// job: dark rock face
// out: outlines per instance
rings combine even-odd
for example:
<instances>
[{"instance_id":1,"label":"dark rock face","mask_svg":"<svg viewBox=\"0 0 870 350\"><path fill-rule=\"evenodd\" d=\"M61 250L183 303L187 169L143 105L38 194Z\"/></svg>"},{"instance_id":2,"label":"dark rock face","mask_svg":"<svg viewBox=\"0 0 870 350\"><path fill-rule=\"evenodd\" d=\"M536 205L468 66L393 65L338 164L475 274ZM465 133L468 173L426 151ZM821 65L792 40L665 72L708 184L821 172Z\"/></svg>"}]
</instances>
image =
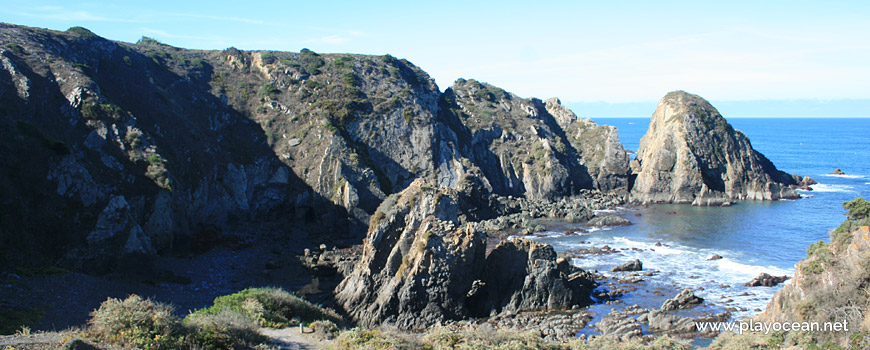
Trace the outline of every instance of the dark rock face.
<instances>
[{"instance_id":1,"label":"dark rock face","mask_svg":"<svg viewBox=\"0 0 870 350\"><path fill-rule=\"evenodd\" d=\"M642 262L636 258L636 260L624 263L625 264L618 265L611 268L611 272L632 271L642 271Z\"/></svg>"},{"instance_id":2,"label":"dark rock face","mask_svg":"<svg viewBox=\"0 0 870 350\"><path fill-rule=\"evenodd\" d=\"M470 225L461 223L457 201L462 195L453 190L428 188L418 179L402 192L388 197L373 216L361 259L352 272L336 289L336 300L359 325L370 326L386 324L405 329L422 329L443 321L460 319L475 315L489 315L493 312L524 310L544 310L589 304L594 282L581 270L573 267L565 260L557 261L553 247L521 239L503 243L485 259L485 237Z\"/></svg>"},{"instance_id":3,"label":"dark rock face","mask_svg":"<svg viewBox=\"0 0 870 350\"><path fill-rule=\"evenodd\" d=\"M665 301L660 309L662 311L668 311L680 309L685 309L694 307L702 303L705 299L695 296L691 289L685 289L679 294L673 298Z\"/></svg>"},{"instance_id":4,"label":"dark rock face","mask_svg":"<svg viewBox=\"0 0 870 350\"><path fill-rule=\"evenodd\" d=\"M147 41L131 44L106 40L83 29L62 32L0 24L0 190L14 201L0 202L0 209L11 218L1 223L0 232L21 243L4 247L0 266L34 260L56 261L63 256L65 266L103 272L123 257L184 252L197 233L253 222L303 223L360 238L371 215L389 194L399 192L417 178L435 179L433 185L458 189L466 175L475 175L478 191L538 199L556 199L581 193L585 189L624 192L628 175L626 155L612 128L581 120L555 100L523 99L483 83L461 80L444 94L424 71L409 62L389 56L355 55L228 50L218 51L187 50ZM488 217L485 208L468 217ZM490 203L473 203L482 209Z\"/></svg>"},{"instance_id":5,"label":"dark rock face","mask_svg":"<svg viewBox=\"0 0 870 350\"><path fill-rule=\"evenodd\" d=\"M766 273L761 273L760 275L754 278L748 282L743 285L753 287L761 286L770 287L775 286L785 281L790 277L786 276L772 276Z\"/></svg>"},{"instance_id":6,"label":"dark rock face","mask_svg":"<svg viewBox=\"0 0 870 350\"><path fill-rule=\"evenodd\" d=\"M486 266L482 274L481 286L470 293L467 303L475 316L488 316L492 312L515 312L523 310L544 310L569 308L576 305L585 305L589 303L591 293L595 286L593 279L587 272L573 266L565 259L556 259L556 254L552 246L520 238L501 242L489 255L486 260Z\"/></svg>"},{"instance_id":7,"label":"dark rock face","mask_svg":"<svg viewBox=\"0 0 870 350\"><path fill-rule=\"evenodd\" d=\"M604 226L624 226L631 225L631 221L616 215L609 215L603 216L596 217L590 220L586 225L587 226L599 227Z\"/></svg>"},{"instance_id":8,"label":"dark rock face","mask_svg":"<svg viewBox=\"0 0 870 350\"><path fill-rule=\"evenodd\" d=\"M753 149L747 137L742 132L735 130L704 98L681 91L675 91L667 94L660 102L652 118L646 135L642 138L633 170L637 175L631 190L631 200L640 203L682 203L707 206L727 205L738 200L775 200L783 198L800 198L793 188L804 186L802 178L779 171L767 158Z\"/></svg>"}]
</instances>

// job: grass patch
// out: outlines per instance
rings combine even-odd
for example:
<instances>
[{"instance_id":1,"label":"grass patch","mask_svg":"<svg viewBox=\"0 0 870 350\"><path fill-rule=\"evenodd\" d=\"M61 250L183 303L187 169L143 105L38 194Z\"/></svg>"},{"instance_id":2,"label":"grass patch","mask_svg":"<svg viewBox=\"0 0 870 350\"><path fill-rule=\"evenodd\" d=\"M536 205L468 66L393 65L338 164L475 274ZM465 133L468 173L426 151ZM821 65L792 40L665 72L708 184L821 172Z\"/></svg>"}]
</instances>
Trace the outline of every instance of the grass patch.
<instances>
[{"instance_id":1,"label":"grass patch","mask_svg":"<svg viewBox=\"0 0 870 350\"><path fill-rule=\"evenodd\" d=\"M338 323L342 321L341 317L333 311L314 304L280 288L265 287L263 288L249 288L233 294L215 298L213 306L198 310L189 317L196 315L217 315L226 310L234 311L246 315L264 326L271 327L284 327L294 324L293 319L298 317L304 324L319 320L327 320Z\"/></svg>"}]
</instances>

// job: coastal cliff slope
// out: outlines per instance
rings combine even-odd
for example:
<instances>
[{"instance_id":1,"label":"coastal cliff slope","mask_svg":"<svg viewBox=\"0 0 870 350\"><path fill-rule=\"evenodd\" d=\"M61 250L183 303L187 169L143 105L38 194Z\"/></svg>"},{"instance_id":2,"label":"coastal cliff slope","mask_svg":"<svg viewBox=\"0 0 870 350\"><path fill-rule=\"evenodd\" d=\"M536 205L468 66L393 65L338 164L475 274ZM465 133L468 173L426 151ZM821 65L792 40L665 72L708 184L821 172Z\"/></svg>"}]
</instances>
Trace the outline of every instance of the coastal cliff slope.
<instances>
[{"instance_id":1,"label":"coastal cliff slope","mask_svg":"<svg viewBox=\"0 0 870 350\"><path fill-rule=\"evenodd\" d=\"M407 61L387 55L320 54L304 49L300 52L244 51L233 48L211 51L181 49L145 37L135 44L107 40L79 26L62 32L0 23L0 168L2 256L0 270L22 264L51 265L60 263L72 269L106 273L122 260L186 252L202 234L272 221L282 227L305 225L310 236L333 235L357 240L364 236L371 215L388 195L399 192L418 178L432 179L433 186L455 188L466 173L479 173L483 192L535 199L554 199L578 194L580 190L626 191L627 158L612 128L577 119L555 100L521 99L498 88L471 80L460 80L443 94L426 72Z\"/></svg>"},{"instance_id":2,"label":"coastal cliff slope","mask_svg":"<svg viewBox=\"0 0 870 350\"><path fill-rule=\"evenodd\" d=\"M793 187L801 184L803 179L778 170L771 161L754 149L745 135L731 126L710 103L699 96L680 91L667 93L660 101L651 119L649 129L641 140L633 170L636 174L630 196L632 202L645 203L681 203L704 206L728 204L740 200L766 200L789 199L800 197Z\"/></svg>"},{"instance_id":3,"label":"coastal cliff slope","mask_svg":"<svg viewBox=\"0 0 870 350\"><path fill-rule=\"evenodd\" d=\"M775 295L758 319L764 322L818 322L821 326L826 322L845 322L849 332L834 332L812 333L815 342L821 343L829 341L845 346L852 340L858 340L870 333L870 295L867 290L870 286L870 233L867 225L870 225L870 203L861 198L844 203L848 218L843 224L831 232L830 244L820 241L807 248L807 257L797 264L795 274L791 282Z\"/></svg>"}]
</instances>

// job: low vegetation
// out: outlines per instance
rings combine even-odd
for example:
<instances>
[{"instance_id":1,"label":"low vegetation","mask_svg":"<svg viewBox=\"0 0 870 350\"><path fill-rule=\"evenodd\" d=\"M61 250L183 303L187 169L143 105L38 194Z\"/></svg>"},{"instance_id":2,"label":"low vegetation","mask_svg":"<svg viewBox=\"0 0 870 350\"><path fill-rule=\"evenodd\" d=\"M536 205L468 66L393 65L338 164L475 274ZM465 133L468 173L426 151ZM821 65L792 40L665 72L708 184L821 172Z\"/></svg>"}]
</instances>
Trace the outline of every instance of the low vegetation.
<instances>
[{"instance_id":1,"label":"low vegetation","mask_svg":"<svg viewBox=\"0 0 870 350\"><path fill-rule=\"evenodd\" d=\"M249 288L233 294L216 298L212 306L195 311L182 319L176 316L173 306L132 295L124 300L111 298L104 302L93 312L86 335L93 340L100 343L147 350L168 349L235 349L260 348L265 339L258 331L259 327L285 327L304 323L315 329L315 333L325 338L334 337L342 320L335 312L309 302L279 288Z\"/></svg>"},{"instance_id":2,"label":"low vegetation","mask_svg":"<svg viewBox=\"0 0 870 350\"><path fill-rule=\"evenodd\" d=\"M666 336L660 337L649 343L643 343L639 341L618 341L610 338L600 337L587 341L580 339L566 343L548 342L535 332L522 332L511 329L498 329L485 324L454 329L437 326L425 334L411 334L388 330L370 330L355 328L343 332L334 340L334 349L339 350L364 349L369 350L392 349L400 350L409 349L446 350L624 350L636 350L693 349L688 343L675 340Z\"/></svg>"}]
</instances>

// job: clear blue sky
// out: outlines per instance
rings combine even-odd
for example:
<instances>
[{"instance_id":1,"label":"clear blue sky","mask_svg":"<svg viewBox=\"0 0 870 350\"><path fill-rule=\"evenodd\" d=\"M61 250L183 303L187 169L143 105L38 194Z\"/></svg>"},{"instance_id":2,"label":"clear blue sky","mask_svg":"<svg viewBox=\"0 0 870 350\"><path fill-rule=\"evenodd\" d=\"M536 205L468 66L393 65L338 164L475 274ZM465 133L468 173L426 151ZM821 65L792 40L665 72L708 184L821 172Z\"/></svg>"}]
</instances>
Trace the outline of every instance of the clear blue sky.
<instances>
[{"instance_id":1,"label":"clear blue sky","mask_svg":"<svg viewBox=\"0 0 870 350\"><path fill-rule=\"evenodd\" d=\"M410 60L431 74L443 90L458 78L473 78L500 86L521 96L558 97L567 102L655 102L668 91L681 89L718 101L812 99L870 99L870 1L599 1L300 1L220 1L198 2L154 0L144 1L1 1L0 21L60 30L79 24L108 39L134 42L144 35L175 46L202 49L238 48L295 51L306 48L325 53L389 54Z\"/></svg>"}]
</instances>

